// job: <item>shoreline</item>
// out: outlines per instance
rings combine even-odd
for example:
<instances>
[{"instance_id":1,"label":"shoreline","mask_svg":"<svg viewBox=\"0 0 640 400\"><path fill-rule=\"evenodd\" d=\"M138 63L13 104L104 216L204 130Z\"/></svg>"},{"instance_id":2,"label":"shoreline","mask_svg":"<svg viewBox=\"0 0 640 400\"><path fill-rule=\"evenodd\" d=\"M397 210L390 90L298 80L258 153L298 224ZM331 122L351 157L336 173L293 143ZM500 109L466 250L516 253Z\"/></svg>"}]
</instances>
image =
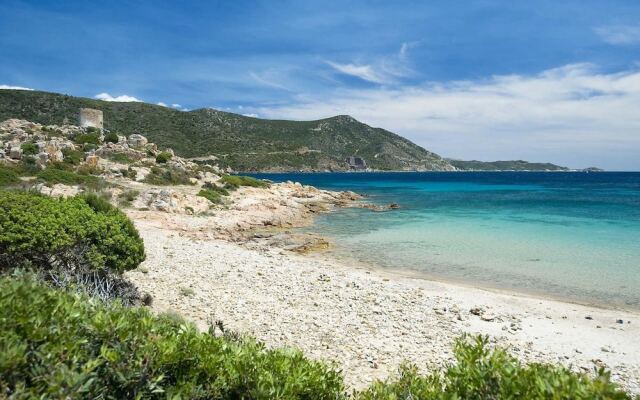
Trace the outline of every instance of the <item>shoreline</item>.
<instances>
[{"instance_id":1,"label":"shoreline","mask_svg":"<svg viewBox=\"0 0 640 400\"><path fill-rule=\"evenodd\" d=\"M128 211L145 242L148 258L139 268L126 274L138 287L154 296L153 309L158 312L177 312L204 330L215 320L222 320L229 329L256 337L270 347L296 347L312 358L336 362L350 387L361 388L376 379L384 379L395 373L401 362L415 363L423 372L452 362L452 341L463 335L489 335L492 345L504 347L523 362L541 362L564 365L575 371L589 373L596 367L605 366L612 371L613 380L632 393L640 393L640 347L636 338L640 336L640 313L602 308L415 277L335 258L322 251L305 254L309 248L292 241L296 234L294 228L312 224L316 214L345 206L363 206L353 194L343 195L293 183L273 184L271 189L244 189L235 193L233 205L207 216L193 216L152 211Z\"/></svg>"},{"instance_id":2,"label":"shoreline","mask_svg":"<svg viewBox=\"0 0 640 400\"><path fill-rule=\"evenodd\" d=\"M330 253L330 249L316 251L308 254L309 258L317 254L325 254L339 263L354 263L358 265L356 268L366 269L381 274L385 274L395 277L422 280L472 289L476 289L503 295L529 298L533 300L539 300L552 301L611 311L616 311L640 314L640 309L632 308L617 304L591 303L568 297L560 297L540 291L540 292L520 290L506 287L479 285L466 280L458 280L437 275L432 275L420 271L407 268L397 267L385 267L371 262L367 262L344 256L337 256ZM335 246L329 238L330 246Z\"/></svg>"}]
</instances>

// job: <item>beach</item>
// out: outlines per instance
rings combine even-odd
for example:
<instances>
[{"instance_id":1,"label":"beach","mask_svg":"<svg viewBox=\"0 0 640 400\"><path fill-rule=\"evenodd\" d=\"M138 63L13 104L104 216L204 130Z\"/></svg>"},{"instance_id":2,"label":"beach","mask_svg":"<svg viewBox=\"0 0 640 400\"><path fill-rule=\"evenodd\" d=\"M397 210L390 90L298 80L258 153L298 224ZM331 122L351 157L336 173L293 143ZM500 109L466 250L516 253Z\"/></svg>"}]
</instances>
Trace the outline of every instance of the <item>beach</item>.
<instances>
[{"instance_id":1,"label":"beach","mask_svg":"<svg viewBox=\"0 0 640 400\"><path fill-rule=\"evenodd\" d=\"M311 224L314 215L341 206L362 206L352 193L334 193L296 184L277 184L268 189L243 188L233 194L233 205L206 216L135 210L128 211L145 242L147 259L140 267L126 274L141 290L152 294L154 311L178 313L204 330L216 321L222 321L227 329L256 337L268 346L298 348L312 358L336 362L351 387L360 388L375 380L391 376L403 362L415 363L424 372L453 362L452 344L463 334L489 335L492 344L507 348L509 352L523 361L562 364L576 371L588 373L601 366L611 369L613 380L632 393L640 393L640 313L595 307L404 276L374 267L354 264L332 258L318 250L327 245L321 238L287 233L286 228Z\"/></svg>"}]
</instances>

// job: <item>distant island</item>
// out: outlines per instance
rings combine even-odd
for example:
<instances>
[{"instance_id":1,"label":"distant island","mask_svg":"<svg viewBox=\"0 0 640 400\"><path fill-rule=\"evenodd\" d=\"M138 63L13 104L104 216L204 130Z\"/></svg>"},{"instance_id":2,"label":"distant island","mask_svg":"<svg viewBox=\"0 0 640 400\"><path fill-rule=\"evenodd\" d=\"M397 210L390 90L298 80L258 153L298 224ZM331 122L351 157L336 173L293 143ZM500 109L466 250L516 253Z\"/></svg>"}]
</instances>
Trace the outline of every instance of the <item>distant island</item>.
<instances>
[{"instance_id":1,"label":"distant island","mask_svg":"<svg viewBox=\"0 0 640 400\"><path fill-rule=\"evenodd\" d=\"M189 111L182 111L158 105L139 102L112 102L39 91L11 90L0 90L0 121L12 118L22 119L46 125L63 125L78 118L78 109L89 108L104 112L106 130L125 136L141 134L160 146L173 149L177 155L201 163L209 163L245 172L334 171L496 171L502 170L569 171L569 168L547 163L529 163L525 161L503 161L489 162L446 159L392 132L367 125L347 115L341 115L313 121L267 120L206 108Z\"/></svg>"},{"instance_id":2,"label":"distant island","mask_svg":"<svg viewBox=\"0 0 640 400\"><path fill-rule=\"evenodd\" d=\"M494 161L489 162L474 160L468 161L452 159L448 159L446 160L458 170L465 171L576 171L576 170L550 163L529 162L522 160ZM602 169L594 167L590 167L578 171L592 172L603 171Z\"/></svg>"}]
</instances>

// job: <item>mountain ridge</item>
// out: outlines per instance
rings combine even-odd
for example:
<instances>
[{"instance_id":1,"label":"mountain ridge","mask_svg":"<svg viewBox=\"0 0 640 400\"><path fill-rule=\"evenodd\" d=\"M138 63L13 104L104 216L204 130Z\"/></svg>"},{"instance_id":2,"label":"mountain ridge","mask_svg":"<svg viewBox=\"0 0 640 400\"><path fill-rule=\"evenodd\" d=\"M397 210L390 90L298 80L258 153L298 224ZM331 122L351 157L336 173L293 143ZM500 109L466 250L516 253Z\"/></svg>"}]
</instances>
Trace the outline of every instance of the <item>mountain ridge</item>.
<instances>
[{"instance_id":1,"label":"mountain ridge","mask_svg":"<svg viewBox=\"0 0 640 400\"><path fill-rule=\"evenodd\" d=\"M261 119L209 108L184 111L142 102L111 102L40 91L0 90L0 120L19 118L43 124L62 124L66 122L76 122L80 108L94 108L104 112L104 124L106 129L127 135L141 133L160 146L173 148L178 155L189 158L215 157L220 165L243 171L307 171L322 170L341 171L351 169L345 160L352 156L364 159L367 167L376 170L413 170L432 171L455 170L453 166L443 158L392 132L362 123L347 115L342 115L310 121L273 120Z\"/></svg>"}]
</instances>

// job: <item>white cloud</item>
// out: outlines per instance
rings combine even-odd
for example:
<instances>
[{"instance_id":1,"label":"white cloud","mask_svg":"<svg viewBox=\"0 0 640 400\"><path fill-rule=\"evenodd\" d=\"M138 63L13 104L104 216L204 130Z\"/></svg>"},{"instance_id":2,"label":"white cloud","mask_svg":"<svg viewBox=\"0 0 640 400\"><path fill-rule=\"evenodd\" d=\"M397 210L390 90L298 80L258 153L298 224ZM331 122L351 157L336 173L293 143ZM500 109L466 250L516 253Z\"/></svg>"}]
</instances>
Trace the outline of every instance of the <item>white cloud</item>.
<instances>
[{"instance_id":1,"label":"white cloud","mask_svg":"<svg viewBox=\"0 0 640 400\"><path fill-rule=\"evenodd\" d=\"M604 26L595 28L595 32L607 43L615 45L629 45L640 44L640 25L612 25L610 26Z\"/></svg>"},{"instance_id":2,"label":"white cloud","mask_svg":"<svg viewBox=\"0 0 640 400\"><path fill-rule=\"evenodd\" d=\"M35 89L24 87L18 86L14 86L3 84L1 85L0 86L0 90L4 89L11 90L23 90L32 91Z\"/></svg>"},{"instance_id":3,"label":"white cloud","mask_svg":"<svg viewBox=\"0 0 640 400\"><path fill-rule=\"evenodd\" d=\"M600 73L595 66L587 64L573 64L545 71L531 76L517 75L495 76L479 81L456 81L445 83L427 83L415 86L395 88L376 88L360 90L342 90L320 97L301 97L297 103L278 107L266 107L253 110L268 118L318 119L339 114L349 114L366 123L400 133L427 148L448 156L464 158L497 159L523 158L533 160L564 162L573 166L585 166L597 164L610 168L640 169L640 92L640 69L614 73Z\"/></svg>"},{"instance_id":4,"label":"white cloud","mask_svg":"<svg viewBox=\"0 0 640 400\"><path fill-rule=\"evenodd\" d=\"M108 93L104 92L96 95L95 98L100 100L114 102L140 102L143 100L138 99L135 97L127 95L113 96Z\"/></svg>"},{"instance_id":5,"label":"white cloud","mask_svg":"<svg viewBox=\"0 0 640 400\"><path fill-rule=\"evenodd\" d=\"M164 107L168 107L168 105L166 103L162 102L158 102L157 105Z\"/></svg>"},{"instance_id":6,"label":"white cloud","mask_svg":"<svg viewBox=\"0 0 640 400\"><path fill-rule=\"evenodd\" d=\"M174 103L170 105L172 106L171 107L179 109L182 109L182 106L180 104Z\"/></svg>"},{"instance_id":7,"label":"white cloud","mask_svg":"<svg viewBox=\"0 0 640 400\"><path fill-rule=\"evenodd\" d=\"M241 114L248 117L256 118L259 118L259 115L255 113L248 113L244 114Z\"/></svg>"},{"instance_id":8,"label":"white cloud","mask_svg":"<svg viewBox=\"0 0 640 400\"><path fill-rule=\"evenodd\" d=\"M336 70L341 73L359 78L363 80L375 83L384 83L388 81L382 74L378 72L370 65L343 64L336 63L331 61L327 61L327 64Z\"/></svg>"},{"instance_id":9,"label":"white cloud","mask_svg":"<svg viewBox=\"0 0 640 400\"><path fill-rule=\"evenodd\" d=\"M399 51L395 54L379 58L376 62L362 64L352 63L340 63L332 61L324 61L336 71L342 74L356 77L365 81L380 84L390 84L395 82L400 78L408 77L414 73L408 66L408 54L409 50L417 45L417 42L405 43L401 44Z\"/></svg>"}]
</instances>

